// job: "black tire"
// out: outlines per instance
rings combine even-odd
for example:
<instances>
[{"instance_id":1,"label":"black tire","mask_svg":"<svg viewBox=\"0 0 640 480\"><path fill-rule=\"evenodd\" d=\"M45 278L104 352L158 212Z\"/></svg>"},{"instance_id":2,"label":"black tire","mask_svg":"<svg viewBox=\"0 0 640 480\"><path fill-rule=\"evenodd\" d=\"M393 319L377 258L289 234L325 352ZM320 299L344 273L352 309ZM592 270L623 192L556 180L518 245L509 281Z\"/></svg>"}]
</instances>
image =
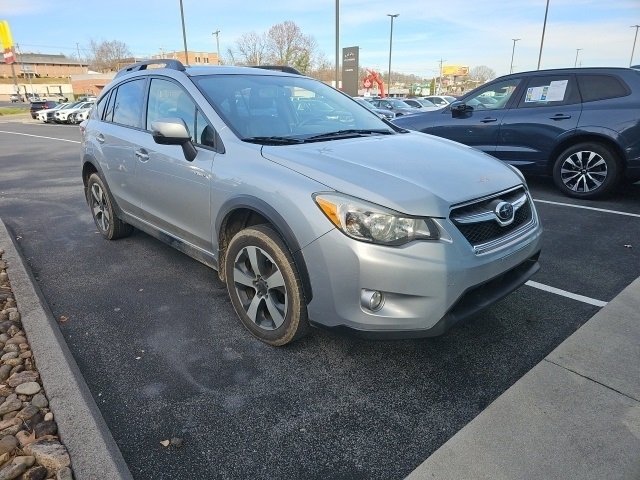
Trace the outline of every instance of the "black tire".
<instances>
[{"instance_id":1,"label":"black tire","mask_svg":"<svg viewBox=\"0 0 640 480\"><path fill-rule=\"evenodd\" d=\"M113 207L113 201L104 183L97 173L93 173L89 178L86 191L86 199L91 211L96 226L101 234L110 241L128 236L133 232L133 227L125 222L118 218Z\"/></svg>"},{"instance_id":2,"label":"black tire","mask_svg":"<svg viewBox=\"0 0 640 480\"><path fill-rule=\"evenodd\" d=\"M591 199L596 198L609 192L618 184L620 165L617 155L607 147L601 144L588 142L577 144L567 149L559 155L554 164L553 173L554 182L563 193L573 198Z\"/></svg>"},{"instance_id":3,"label":"black tire","mask_svg":"<svg viewBox=\"0 0 640 480\"><path fill-rule=\"evenodd\" d=\"M258 225L238 232L229 243L225 258L226 283L232 304L244 326L258 339L273 346L282 346L299 339L310 331L306 305L299 275L294 261L284 241L274 229L267 225Z\"/></svg>"}]
</instances>

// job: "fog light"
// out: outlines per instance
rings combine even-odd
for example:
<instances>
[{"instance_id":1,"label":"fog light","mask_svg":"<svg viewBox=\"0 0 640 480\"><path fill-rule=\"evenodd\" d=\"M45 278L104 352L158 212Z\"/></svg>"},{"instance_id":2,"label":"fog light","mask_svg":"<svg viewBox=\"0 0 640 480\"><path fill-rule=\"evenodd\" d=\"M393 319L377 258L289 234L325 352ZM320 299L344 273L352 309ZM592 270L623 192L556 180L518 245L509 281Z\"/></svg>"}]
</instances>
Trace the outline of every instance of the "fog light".
<instances>
[{"instance_id":1,"label":"fog light","mask_svg":"<svg viewBox=\"0 0 640 480\"><path fill-rule=\"evenodd\" d=\"M384 296L383 292L363 289L361 295L361 304L363 308L373 311L377 311L381 309L384 303Z\"/></svg>"}]
</instances>

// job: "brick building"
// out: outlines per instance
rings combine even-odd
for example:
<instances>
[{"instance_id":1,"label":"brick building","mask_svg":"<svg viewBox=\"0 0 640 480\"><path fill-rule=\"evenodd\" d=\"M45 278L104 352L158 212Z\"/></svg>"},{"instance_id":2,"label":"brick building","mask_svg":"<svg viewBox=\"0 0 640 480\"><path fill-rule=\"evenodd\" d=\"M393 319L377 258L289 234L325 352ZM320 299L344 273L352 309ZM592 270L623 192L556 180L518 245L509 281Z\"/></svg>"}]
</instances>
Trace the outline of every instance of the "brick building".
<instances>
[{"instance_id":1,"label":"brick building","mask_svg":"<svg viewBox=\"0 0 640 480\"><path fill-rule=\"evenodd\" d=\"M152 56L152 59L160 59L162 58L179 60L183 64L192 66L197 65L218 65L218 57L217 53L203 52L187 51L188 56L185 56L185 51L164 52L162 55L156 55Z\"/></svg>"},{"instance_id":2,"label":"brick building","mask_svg":"<svg viewBox=\"0 0 640 480\"><path fill-rule=\"evenodd\" d=\"M27 78L31 77L44 78L48 77L57 78L68 78L72 75L75 75L87 73L88 65L74 59L69 58L62 54L56 55L33 53L15 53L16 62L13 65L16 76L20 78ZM6 64L3 57L0 56L0 77L9 78L13 76L11 65Z\"/></svg>"}]
</instances>

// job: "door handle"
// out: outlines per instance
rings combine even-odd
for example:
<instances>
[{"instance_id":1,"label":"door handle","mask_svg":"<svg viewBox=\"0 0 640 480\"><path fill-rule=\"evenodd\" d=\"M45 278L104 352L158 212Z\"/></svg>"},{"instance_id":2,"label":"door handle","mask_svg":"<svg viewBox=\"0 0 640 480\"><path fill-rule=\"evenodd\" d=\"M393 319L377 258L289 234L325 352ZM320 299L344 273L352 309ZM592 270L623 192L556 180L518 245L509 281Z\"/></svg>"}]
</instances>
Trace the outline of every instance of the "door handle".
<instances>
[{"instance_id":1,"label":"door handle","mask_svg":"<svg viewBox=\"0 0 640 480\"><path fill-rule=\"evenodd\" d=\"M487 117L481 120L482 123L487 123L496 122L497 120L497 118L489 117Z\"/></svg>"},{"instance_id":2,"label":"door handle","mask_svg":"<svg viewBox=\"0 0 640 480\"><path fill-rule=\"evenodd\" d=\"M100 143L103 144L105 142L105 138L104 138L103 134L99 134L96 136L96 140Z\"/></svg>"},{"instance_id":3,"label":"door handle","mask_svg":"<svg viewBox=\"0 0 640 480\"><path fill-rule=\"evenodd\" d=\"M553 120L560 120L569 119L572 117L569 115L561 114L557 114L549 118Z\"/></svg>"},{"instance_id":4,"label":"door handle","mask_svg":"<svg viewBox=\"0 0 640 480\"><path fill-rule=\"evenodd\" d=\"M141 149L134 151L135 156L139 158L140 161L145 162L149 160L149 156L146 152L145 150Z\"/></svg>"}]
</instances>

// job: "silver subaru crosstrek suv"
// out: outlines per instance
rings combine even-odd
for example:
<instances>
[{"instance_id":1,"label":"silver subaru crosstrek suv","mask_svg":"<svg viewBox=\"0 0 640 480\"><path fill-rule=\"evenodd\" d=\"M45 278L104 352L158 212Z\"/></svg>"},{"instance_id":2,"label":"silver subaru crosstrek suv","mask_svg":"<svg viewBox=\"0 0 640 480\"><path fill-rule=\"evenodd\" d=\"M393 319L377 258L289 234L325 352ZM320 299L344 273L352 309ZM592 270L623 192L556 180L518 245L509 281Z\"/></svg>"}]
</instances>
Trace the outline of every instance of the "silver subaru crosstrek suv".
<instances>
[{"instance_id":1,"label":"silver subaru crosstrek suv","mask_svg":"<svg viewBox=\"0 0 640 480\"><path fill-rule=\"evenodd\" d=\"M517 170L483 153L457 143L394 126L338 90L286 67L186 67L176 60L144 61L120 71L99 97L88 119L82 123L82 175L87 201L100 234L111 240L129 235L135 226L217 270L243 325L260 340L278 347L300 338L314 326L348 331L372 338L403 338L438 335L509 294L527 281L539 268L541 225L525 181ZM320 111L299 109L302 100L317 100L334 107Z\"/></svg>"}]
</instances>

